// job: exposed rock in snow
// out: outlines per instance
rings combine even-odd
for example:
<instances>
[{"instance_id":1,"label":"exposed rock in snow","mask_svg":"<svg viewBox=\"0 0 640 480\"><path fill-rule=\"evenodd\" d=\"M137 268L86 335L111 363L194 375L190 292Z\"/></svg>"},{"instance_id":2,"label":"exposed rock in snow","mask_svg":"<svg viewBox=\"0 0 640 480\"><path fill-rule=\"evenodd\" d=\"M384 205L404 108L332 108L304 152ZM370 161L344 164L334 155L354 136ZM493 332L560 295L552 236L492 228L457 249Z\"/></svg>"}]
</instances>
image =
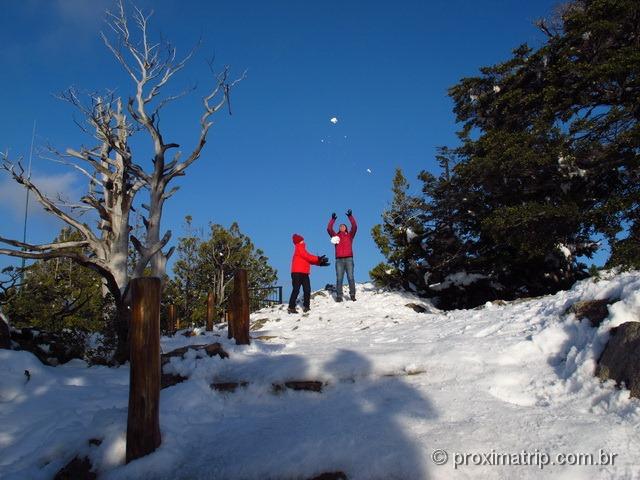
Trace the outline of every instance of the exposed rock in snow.
<instances>
[{"instance_id":1,"label":"exposed rock in snow","mask_svg":"<svg viewBox=\"0 0 640 480\"><path fill-rule=\"evenodd\" d=\"M597 375L603 380L613 379L619 384L630 390L630 395L640 399L640 321L633 322L627 322L611 330L610 337L602 355L598 362Z\"/></svg>"}]
</instances>

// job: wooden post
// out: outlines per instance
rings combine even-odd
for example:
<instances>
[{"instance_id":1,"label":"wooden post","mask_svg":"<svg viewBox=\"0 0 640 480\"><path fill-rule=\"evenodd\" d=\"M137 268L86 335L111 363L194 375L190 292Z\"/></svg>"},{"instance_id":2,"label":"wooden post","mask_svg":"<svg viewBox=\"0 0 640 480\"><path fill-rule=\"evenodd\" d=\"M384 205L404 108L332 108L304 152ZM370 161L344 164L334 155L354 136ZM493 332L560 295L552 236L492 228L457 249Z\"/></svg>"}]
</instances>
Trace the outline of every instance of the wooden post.
<instances>
[{"instance_id":1,"label":"wooden post","mask_svg":"<svg viewBox=\"0 0 640 480\"><path fill-rule=\"evenodd\" d=\"M126 463L153 452L162 443L159 425L159 404L161 371L160 356L160 307L161 285L160 279L155 277L144 277L131 280L132 307L130 331L130 380L126 448Z\"/></svg>"},{"instance_id":2,"label":"wooden post","mask_svg":"<svg viewBox=\"0 0 640 480\"><path fill-rule=\"evenodd\" d=\"M228 327L228 338L230 339L234 337L233 332L233 326L234 322L233 318L234 306L235 295L235 291L231 293L228 303L226 314L227 321Z\"/></svg>"},{"instance_id":3,"label":"wooden post","mask_svg":"<svg viewBox=\"0 0 640 480\"><path fill-rule=\"evenodd\" d=\"M10 328L8 323L5 319L2 313L0 313L0 349L11 349L11 341Z\"/></svg>"},{"instance_id":4,"label":"wooden post","mask_svg":"<svg viewBox=\"0 0 640 480\"><path fill-rule=\"evenodd\" d=\"M206 331L213 331L213 326L215 315L215 307L216 297L214 293L210 291L208 292L207 307Z\"/></svg>"},{"instance_id":5,"label":"wooden post","mask_svg":"<svg viewBox=\"0 0 640 480\"><path fill-rule=\"evenodd\" d=\"M176 331L177 327L177 310L175 305L171 303L168 307L168 331L173 334Z\"/></svg>"},{"instance_id":6,"label":"wooden post","mask_svg":"<svg viewBox=\"0 0 640 480\"><path fill-rule=\"evenodd\" d=\"M248 288L247 271L243 269L240 269L235 272L234 279L234 300L232 308L232 313L233 336L236 340L236 345L246 345L250 344L249 326L250 304Z\"/></svg>"}]
</instances>

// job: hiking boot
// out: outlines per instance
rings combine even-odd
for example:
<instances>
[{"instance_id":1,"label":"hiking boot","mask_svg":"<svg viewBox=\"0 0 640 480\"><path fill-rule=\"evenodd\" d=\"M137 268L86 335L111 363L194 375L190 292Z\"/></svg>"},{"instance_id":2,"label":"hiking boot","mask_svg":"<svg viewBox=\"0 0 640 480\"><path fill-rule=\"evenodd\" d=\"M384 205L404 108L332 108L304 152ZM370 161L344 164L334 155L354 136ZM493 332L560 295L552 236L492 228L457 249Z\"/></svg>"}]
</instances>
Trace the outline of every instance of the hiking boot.
<instances>
[{"instance_id":1,"label":"hiking boot","mask_svg":"<svg viewBox=\"0 0 640 480\"><path fill-rule=\"evenodd\" d=\"M341 302L343 301L342 297L337 297L336 300L336 302Z\"/></svg>"},{"instance_id":2,"label":"hiking boot","mask_svg":"<svg viewBox=\"0 0 640 480\"><path fill-rule=\"evenodd\" d=\"M350 298L352 301L356 301L356 299L355 295L351 295Z\"/></svg>"},{"instance_id":3,"label":"hiking boot","mask_svg":"<svg viewBox=\"0 0 640 480\"><path fill-rule=\"evenodd\" d=\"M298 312L296 308L295 307L293 308L289 307L287 311L288 311L289 314L297 314Z\"/></svg>"}]
</instances>

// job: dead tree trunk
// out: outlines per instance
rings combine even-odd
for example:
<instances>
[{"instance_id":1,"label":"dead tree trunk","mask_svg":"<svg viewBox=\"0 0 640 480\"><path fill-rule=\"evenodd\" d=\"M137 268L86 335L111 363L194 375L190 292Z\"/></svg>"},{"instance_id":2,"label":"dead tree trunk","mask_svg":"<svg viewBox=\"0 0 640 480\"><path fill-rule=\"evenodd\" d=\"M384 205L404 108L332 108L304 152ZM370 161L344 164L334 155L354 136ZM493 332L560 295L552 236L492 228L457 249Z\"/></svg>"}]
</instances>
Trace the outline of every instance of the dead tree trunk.
<instances>
[{"instance_id":1,"label":"dead tree trunk","mask_svg":"<svg viewBox=\"0 0 640 480\"><path fill-rule=\"evenodd\" d=\"M130 329L130 384L127 428L126 463L153 452L162 443L159 425L159 404L161 371L160 356L160 306L161 280L155 277L143 277L131 281L132 311Z\"/></svg>"},{"instance_id":2,"label":"dead tree trunk","mask_svg":"<svg viewBox=\"0 0 640 480\"><path fill-rule=\"evenodd\" d=\"M207 314L206 327L206 331L212 331L216 312L215 309L216 300L214 292L208 292L207 305Z\"/></svg>"},{"instance_id":3,"label":"dead tree trunk","mask_svg":"<svg viewBox=\"0 0 640 480\"><path fill-rule=\"evenodd\" d=\"M250 344L249 327L249 321L250 311L248 285L247 270L240 269L235 272L234 279L233 304L231 308L232 331L237 345L246 345Z\"/></svg>"}]
</instances>

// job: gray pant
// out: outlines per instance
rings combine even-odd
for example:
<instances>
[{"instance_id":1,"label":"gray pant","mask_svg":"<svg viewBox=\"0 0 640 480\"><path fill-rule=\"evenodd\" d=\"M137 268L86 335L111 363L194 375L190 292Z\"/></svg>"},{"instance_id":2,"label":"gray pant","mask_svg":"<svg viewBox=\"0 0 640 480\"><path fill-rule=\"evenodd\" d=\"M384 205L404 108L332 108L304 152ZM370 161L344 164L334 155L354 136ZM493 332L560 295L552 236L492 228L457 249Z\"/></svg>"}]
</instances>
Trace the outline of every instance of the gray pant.
<instances>
[{"instance_id":1,"label":"gray pant","mask_svg":"<svg viewBox=\"0 0 640 480\"><path fill-rule=\"evenodd\" d=\"M354 274L354 264L353 257L348 257L346 258L336 258L336 285L337 297L342 299L342 287L344 275L345 271L346 271L348 281L349 285L349 292L351 296L355 296L356 291L355 287Z\"/></svg>"}]
</instances>

